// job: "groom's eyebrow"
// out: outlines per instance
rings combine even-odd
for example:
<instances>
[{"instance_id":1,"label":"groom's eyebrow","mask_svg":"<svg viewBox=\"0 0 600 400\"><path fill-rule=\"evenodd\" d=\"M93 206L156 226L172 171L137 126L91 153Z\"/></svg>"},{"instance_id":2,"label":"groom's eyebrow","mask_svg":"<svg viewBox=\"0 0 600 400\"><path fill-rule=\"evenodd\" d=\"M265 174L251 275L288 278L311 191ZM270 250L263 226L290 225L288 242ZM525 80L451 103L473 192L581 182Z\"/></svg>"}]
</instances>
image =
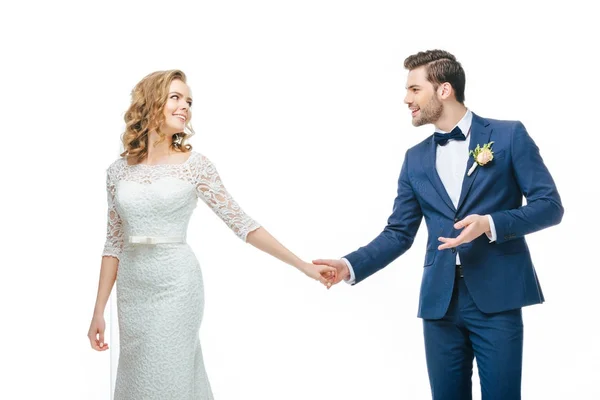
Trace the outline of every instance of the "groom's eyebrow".
<instances>
[{"instance_id":1,"label":"groom's eyebrow","mask_svg":"<svg viewBox=\"0 0 600 400\"><path fill-rule=\"evenodd\" d=\"M411 85L405 88L408 89L406 90L416 88L420 88L420 86L415 84Z\"/></svg>"}]
</instances>

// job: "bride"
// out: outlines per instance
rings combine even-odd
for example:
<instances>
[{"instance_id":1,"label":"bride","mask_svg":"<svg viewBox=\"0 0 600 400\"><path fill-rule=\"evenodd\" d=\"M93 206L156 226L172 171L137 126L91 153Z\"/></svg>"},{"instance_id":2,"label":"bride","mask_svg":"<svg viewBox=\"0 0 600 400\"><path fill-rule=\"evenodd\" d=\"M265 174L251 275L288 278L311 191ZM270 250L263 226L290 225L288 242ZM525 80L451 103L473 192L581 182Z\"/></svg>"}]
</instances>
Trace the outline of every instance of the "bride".
<instances>
[{"instance_id":1,"label":"bride","mask_svg":"<svg viewBox=\"0 0 600 400\"><path fill-rule=\"evenodd\" d=\"M105 322L103 314L113 286L116 281L120 344L120 352L114 400L147 399L191 399L206 400L213 399L202 356L199 335L204 303L202 274L198 261L185 239L188 222L199 199L209 206L240 239L292 266L329 287L335 279L335 269L304 262L287 249L242 210L225 188L215 167L207 157L193 150L186 140L193 131L190 125L192 101L185 74L178 70L154 72L143 79L133 89L131 105L125 115L126 129L122 139L125 151L107 170L108 223L106 240L103 252L97 298L88 335L92 348L104 352L109 346L104 340Z\"/></svg>"}]
</instances>

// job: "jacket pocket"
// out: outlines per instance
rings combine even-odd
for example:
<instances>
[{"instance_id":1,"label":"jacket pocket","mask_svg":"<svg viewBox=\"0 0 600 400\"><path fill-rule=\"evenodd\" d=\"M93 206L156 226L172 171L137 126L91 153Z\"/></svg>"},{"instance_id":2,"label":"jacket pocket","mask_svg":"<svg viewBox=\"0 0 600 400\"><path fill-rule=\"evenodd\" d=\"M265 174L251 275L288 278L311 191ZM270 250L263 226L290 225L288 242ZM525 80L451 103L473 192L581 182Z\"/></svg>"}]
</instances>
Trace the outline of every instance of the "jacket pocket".
<instances>
[{"instance_id":1,"label":"jacket pocket","mask_svg":"<svg viewBox=\"0 0 600 400\"><path fill-rule=\"evenodd\" d=\"M436 256L437 250L438 249L433 249L435 250L428 250L427 249L425 258L424 267L426 267L431 266L434 262Z\"/></svg>"}]
</instances>

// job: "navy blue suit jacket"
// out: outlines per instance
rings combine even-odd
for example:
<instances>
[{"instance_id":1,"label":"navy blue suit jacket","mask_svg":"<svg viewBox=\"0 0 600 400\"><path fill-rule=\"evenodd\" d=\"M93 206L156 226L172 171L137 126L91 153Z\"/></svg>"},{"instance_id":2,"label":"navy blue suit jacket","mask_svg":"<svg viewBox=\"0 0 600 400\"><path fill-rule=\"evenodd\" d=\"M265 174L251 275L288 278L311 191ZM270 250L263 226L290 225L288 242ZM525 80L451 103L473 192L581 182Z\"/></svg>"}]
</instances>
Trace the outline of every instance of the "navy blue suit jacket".
<instances>
[{"instance_id":1,"label":"navy blue suit jacket","mask_svg":"<svg viewBox=\"0 0 600 400\"><path fill-rule=\"evenodd\" d=\"M460 256L465 282L476 305L482 312L491 313L503 311L543 302L544 298L525 239L526 235L559 223L564 212L560 197L554 182L540 155L539 149L521 122L486 119L473 114L469 150L493 141L494 159L483 166L478 166L470 177L465 173L458 207L454 207L436 171L436 146L432 135L406 152L399 178L397 196L394 202L393 211L383 231L367 245L345 256L353 266L356 284L385 267L411 247L423 217L429 231L419 301L418 316L427 319L438 319L444 317L451 298L455 276L456 250ZM461 245L456 249L438 251L438 237L455 237L461 232L453 227L456 222L471 214L492 215L498 239L492 244L484 234L469 243ZM467 169L472 166L473 156L464 155L469 158ZM523 206L523 196L528 200Z\"/></svg>"}]
</instances>

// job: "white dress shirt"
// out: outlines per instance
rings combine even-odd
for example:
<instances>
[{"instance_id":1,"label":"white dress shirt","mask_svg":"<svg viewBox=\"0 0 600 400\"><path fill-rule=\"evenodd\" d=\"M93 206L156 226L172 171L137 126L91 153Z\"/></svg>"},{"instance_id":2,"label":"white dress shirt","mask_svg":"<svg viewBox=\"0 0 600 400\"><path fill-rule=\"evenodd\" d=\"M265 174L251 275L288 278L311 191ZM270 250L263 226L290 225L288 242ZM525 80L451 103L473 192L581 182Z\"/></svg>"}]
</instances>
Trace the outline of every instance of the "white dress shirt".
<instances>
[{"instance_id":1,"label":"white dress shirt","mask_svg":"<svg viewBox=\"0 0 600 400\"><path fill-rule=\"evenodd\" d=\"M470 159L469 154L470 131L473 114L468 109L466 113L457 125L466 137L465 141L451 140L444 146L438 145L436 149L436 169L441 180L453 204L457 209L467 165ZM490 215L487 215L489 221L491 234L487 236L491 242L496 241L496 233L493 220ZM350 277L345 281L350 284L353 284L355 280L355 275L351 264L346 258L342 258L348 266L350 273ZM456 258L456 265L460 265L460 259L457 251ZM449 133L438 129L437 132L445 133Z\"/></svg>"}]
</instances>

